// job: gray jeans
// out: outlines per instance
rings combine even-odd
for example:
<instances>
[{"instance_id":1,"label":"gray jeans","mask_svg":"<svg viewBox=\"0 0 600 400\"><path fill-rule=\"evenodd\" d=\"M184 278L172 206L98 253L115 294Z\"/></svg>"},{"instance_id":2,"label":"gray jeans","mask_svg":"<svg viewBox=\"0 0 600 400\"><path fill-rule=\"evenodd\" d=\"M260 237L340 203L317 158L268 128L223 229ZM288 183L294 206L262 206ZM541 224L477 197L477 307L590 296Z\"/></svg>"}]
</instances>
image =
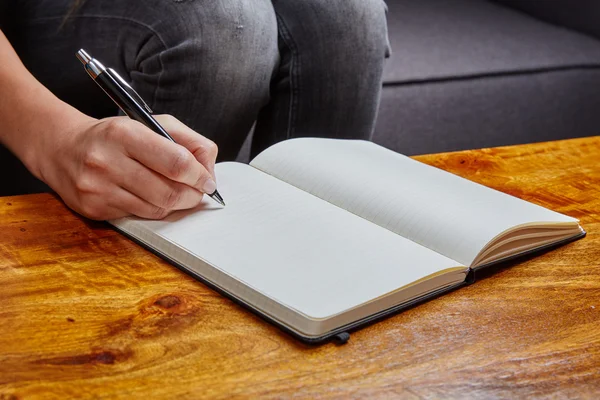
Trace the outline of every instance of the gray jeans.
<instances>
[{"instance_id":1,"label":"gray jeans","mask_svg":"<svg viewBox=\"0 0 600 400\"><path fill-rule=\"evenodd\" d=\"M256 122L252 145L253 154L283 139L304 136L371 139L380 96L383 64L389 50L384 0L87 0L65 20L72 0L39 0L35 1L17 1L11 16L12 26L6 33L27 68L45 85L59 97L87 114L97 117L115 115L118 110L89 78L75 57L75 52L82 47L106 65L114 68L128 79L155 112L172 114L203 135L215 141L219 147L219 160L235 159L252 125Z\"/></svg>"}]
</instances>

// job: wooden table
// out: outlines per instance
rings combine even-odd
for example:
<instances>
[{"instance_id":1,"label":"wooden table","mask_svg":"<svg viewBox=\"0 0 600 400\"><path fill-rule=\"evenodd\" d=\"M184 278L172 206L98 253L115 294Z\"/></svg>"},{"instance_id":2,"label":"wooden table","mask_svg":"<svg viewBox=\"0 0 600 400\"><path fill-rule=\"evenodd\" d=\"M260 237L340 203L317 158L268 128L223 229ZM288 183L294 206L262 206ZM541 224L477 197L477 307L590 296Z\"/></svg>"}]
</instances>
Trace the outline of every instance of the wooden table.
<instances>
[{"instance_id":1,"label":"wooden table","mask_svg":"<svg viewBox=\"0 0 600 400\"><path fill-rule=\"evenodd\" d=\"M70 212L58 199L48 194L0 198L0 399L82 397L164 398L299 397L437 398L550 396L591 398L600 396L600 154L600 137L424 156L416 159L580 219L588 234L587 238L494 272L477 283L421 305L352 334L349 344L311 347L298 342L108 228L105 224L87 221Z\"/></svg>"}]
</instances>

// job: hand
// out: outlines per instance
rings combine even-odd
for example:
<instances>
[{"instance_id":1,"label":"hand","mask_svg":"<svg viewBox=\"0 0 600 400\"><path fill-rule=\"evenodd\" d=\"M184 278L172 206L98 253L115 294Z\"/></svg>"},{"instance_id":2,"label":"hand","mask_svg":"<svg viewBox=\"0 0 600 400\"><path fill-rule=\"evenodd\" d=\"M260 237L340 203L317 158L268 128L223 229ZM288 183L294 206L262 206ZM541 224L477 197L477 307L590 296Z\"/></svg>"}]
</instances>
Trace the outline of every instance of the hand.
<instances>
[{"instance_id":1,"label":"hand","mask_svg":"<svg viewBox=\"0 0 600 400\"><path fill-rule=\"evenodd\" d=\"M204 193L211 193L216 189L214 167L218 147L211 141L198 134L170 115L154 116L177 143L172 142L152 131L142 124L127 117L116 117L97 120L86 117L84 121L75 125L71 132L44 140L41 151L37 151L38 162L37 175L58 193L68 206L86 217L97 220L112 219L130 215L151 219L162 219L174 210L193 208L199 204Z\"/></svg>"}]
</instances>

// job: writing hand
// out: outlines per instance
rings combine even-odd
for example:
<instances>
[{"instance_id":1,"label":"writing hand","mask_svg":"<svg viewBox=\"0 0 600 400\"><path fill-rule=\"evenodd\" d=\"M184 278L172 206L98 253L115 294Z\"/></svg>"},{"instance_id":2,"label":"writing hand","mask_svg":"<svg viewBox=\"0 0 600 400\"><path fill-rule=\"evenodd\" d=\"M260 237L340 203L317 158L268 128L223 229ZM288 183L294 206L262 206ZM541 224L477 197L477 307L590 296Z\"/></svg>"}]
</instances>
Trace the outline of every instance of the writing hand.
<instances>
[{"instance_id":1,"label":"writing hand","mask_svg":"<svg viewBox=\"0 0 600 400\"><path fill-rule=\"evenodd\" d=\"M40 158L38 171L41 178L58 193L68 206L86 217L98 220L112 219L129 215L152 219L162 219L174 210L193 208L199 204L204 193L212 193L216 188L214 170L217 148L213 142L195 132L170 115L154 116L177 143L172 142L153 132L142 124L127 117L116 117L99 120L89 119L75 127L70 134L62 135L53 143L46 143L45 155Z\"/></svg>"}]
</instances>

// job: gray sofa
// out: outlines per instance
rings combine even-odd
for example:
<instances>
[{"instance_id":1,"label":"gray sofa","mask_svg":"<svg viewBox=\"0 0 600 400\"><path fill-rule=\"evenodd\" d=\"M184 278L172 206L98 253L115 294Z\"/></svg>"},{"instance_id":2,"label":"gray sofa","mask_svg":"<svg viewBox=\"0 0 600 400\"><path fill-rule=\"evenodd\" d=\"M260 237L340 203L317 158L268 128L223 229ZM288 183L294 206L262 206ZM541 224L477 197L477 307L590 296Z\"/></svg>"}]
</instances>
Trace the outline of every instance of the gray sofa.
<instances>
[{"instance_id":1,"label":"gray sofa","mask_svg":"<svg viewBox=\"0 0 600 400\"><path fill-rule=\"evenodd\" d=\"M553 0L387 0L389 32L393 54L386 66L381 105L373 141L407 155L552 140L600 134L600 15L600 0L561 1Z\"/></svg>"}]
</instances>

